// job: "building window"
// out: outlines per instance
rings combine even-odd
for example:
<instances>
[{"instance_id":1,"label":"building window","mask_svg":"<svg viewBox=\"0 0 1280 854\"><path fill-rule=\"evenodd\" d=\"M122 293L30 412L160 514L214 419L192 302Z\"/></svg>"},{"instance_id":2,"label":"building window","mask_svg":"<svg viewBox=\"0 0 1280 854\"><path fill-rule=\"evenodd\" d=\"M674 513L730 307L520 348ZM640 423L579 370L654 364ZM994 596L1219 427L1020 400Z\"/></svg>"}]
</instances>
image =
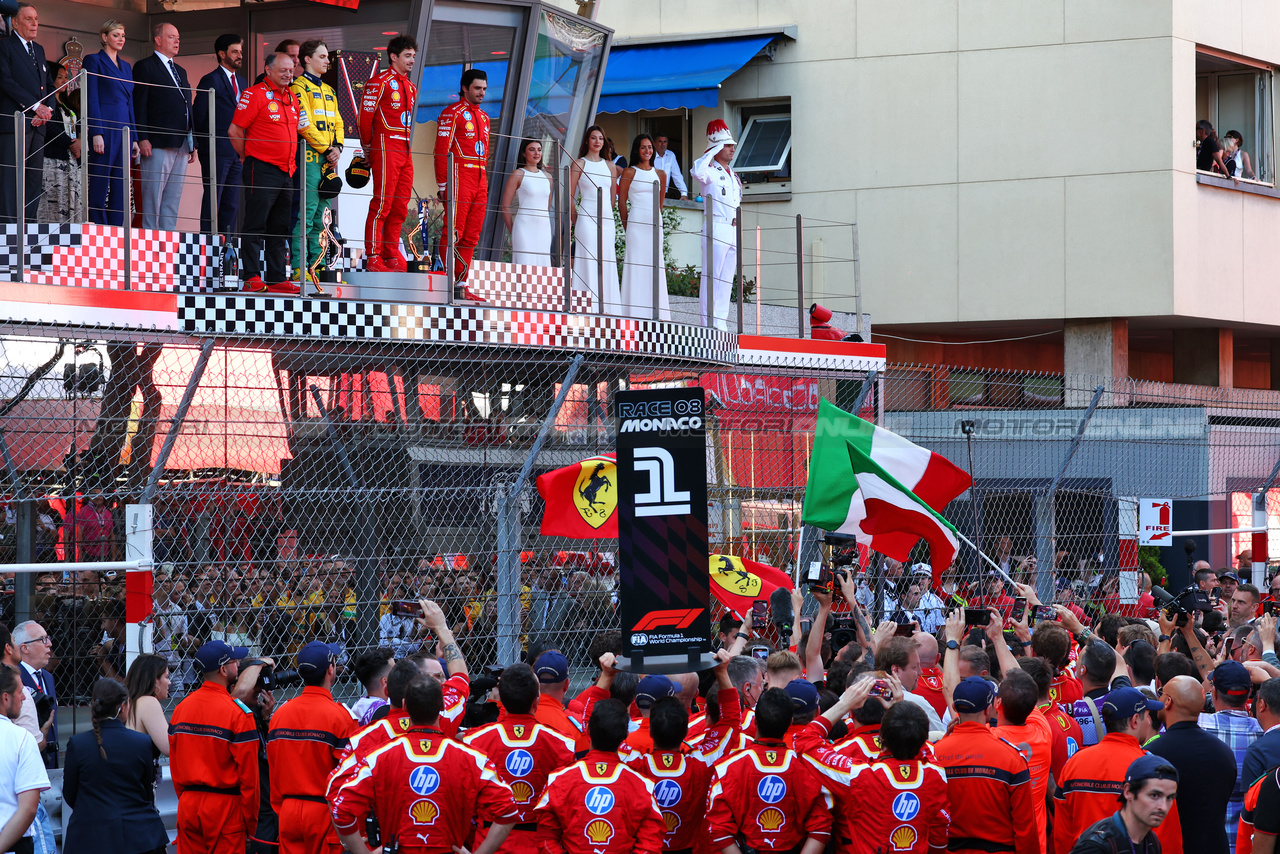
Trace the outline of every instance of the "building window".
<instances>
[{"instance_id":1,"label":"building window","mask_svg":"<svg viewBox=\"0 0 1280 854\"><path fill-rule=\"evenodd\" d=\"M1196 104L1198 120L1206 119L1212 123L1219 138L1226 148L1228 134L1234 130L1242 139L1240 163L1246 167L1237 178L1275 184L1273 107L1272 102L1273 68L1265 64L1200 49L1196 59ZM1232 159L1229 148L1224 153L1224 159ZM1252 177L1247 167L1252 167Z\"/></svg>"},{"instance_id":2,"label":"building window","mask_svg":"<svg viewBox=\"0 0 1280 854\"><path fill-rule=\"evenodd\" d=\"M741 132L731 167L748 186L790 183L791 151L791 116L789 103L774 103L740 108ZM784 191L784 187L759 187L764 191Z\"/></svg>"}]
</instances>

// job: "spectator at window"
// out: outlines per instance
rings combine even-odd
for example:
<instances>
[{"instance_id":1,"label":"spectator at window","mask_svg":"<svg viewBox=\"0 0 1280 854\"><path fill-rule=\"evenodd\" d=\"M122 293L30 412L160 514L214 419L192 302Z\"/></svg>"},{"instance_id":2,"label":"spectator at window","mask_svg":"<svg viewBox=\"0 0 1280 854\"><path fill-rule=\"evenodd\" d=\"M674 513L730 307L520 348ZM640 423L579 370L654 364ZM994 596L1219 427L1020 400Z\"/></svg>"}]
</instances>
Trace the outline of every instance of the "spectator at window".
<instances>
[{"instance_id":1,"label":"spectator at window","mask_svg":"<svg viewBox=\"0 0 1280 854\"><path fill-rule=\"evenodd\" d=\"M51 786L35 742L29 734L12 721L19 716L25 693L24 687L15 668L2 666L0 670L0 851L33 851L33 825L39 805L40 793Z\"/></svg>"},{"instance_id":2,"label":"spectator at window","mask_svg":"<svg viewBox=\"0 0 1280 854\"><path fill-rule=\"evenodd\" d=\"M1229 174L1236 178L1244 177L1250 180L1256 180L1257 176L1254 172L1249 155L1243 149L1243 138L1239 131L1229 130L1223 137L1225 147L1224 158Z\"/></svg>"},{"instance_id":3,"label":"spectator at window","mask_svg":"<svg viewBox=\"0 0 1280 854\"><path fill-rule=\"evenodd\" d=\"M688 193L678 160L674 152L669 150L669 137L664 134L659 134L654 137L655 151L653 165L664 172L668 177L668 182L666 194L667 198L684 200L688 198Z\"/></svg>"},{"instance_id":4,"label":"spectator at window","mask_svg":"<svg viewBox=\"0 0 1280 854\"><path fill-rule=\"evenodd\" d=\"M1234 182L1238 183L1238 177L1232 176L1225 162L1224 155L1224 150L1211 122L1204 120L1199 120L1196 127L1197 151L1197 171L1220 173L1223 177L1233 177Z\"/></svg>"},{"instance_id":5,"label":"spectator at window","mask_svg":"<svg viewBox=\"0 0 1280 854\"><path fill-rule=\"evenodd\" d=\"M129 697L129 710L124 719L129 730L145 734L151 738L160 754L167 756L169 752L168 723L161 703L168 699L171 685L170 670L167 660L162 656L154 654L144 654L138 656L128 670L126 683Z\"/></svg>"},{"instance_id":6,"label":"spectator at window","mask_svg":"<svg viewBox=\"0 0 1280 854\"><path fill-rule=\"evenodd\" d=\"M102 678L92 688L91 713L92 729L74 736L68 744L63 785L63 797L74 810L66 828L65 849L69 852L90 850L104 854L159 854L167 849L168 835L154 802L156 747L146 735L129 730L124 723L130 708L128 690L117 680Z\"/></svg>"}]
</instances>

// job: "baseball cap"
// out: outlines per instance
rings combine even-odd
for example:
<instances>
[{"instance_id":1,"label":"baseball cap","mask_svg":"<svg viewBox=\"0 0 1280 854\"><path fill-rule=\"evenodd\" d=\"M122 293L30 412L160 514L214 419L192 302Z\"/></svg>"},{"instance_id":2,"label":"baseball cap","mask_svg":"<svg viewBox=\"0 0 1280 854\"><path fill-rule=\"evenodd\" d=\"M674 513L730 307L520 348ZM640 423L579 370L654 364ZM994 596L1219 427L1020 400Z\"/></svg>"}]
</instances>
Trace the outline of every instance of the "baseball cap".
<instances>
[{"instance_id":1,"label":"baseball cap","mask_svg":"<svg viewBox=\"0 0 1280 854\"><path fill-rule=\"evenodd\" d=\"M1251 686L1251 677L1246 667L1239 662L1232 660L1221 662L1214 670L1212 682L1216 690L1222 693L1235 694L1247 694Z\"/></svg>"},{"instance_id":2,"label":"baseball cap","mask_svg":"<svg viewBox=\"0 0 1280 854\"><path fill-rule=\"evenodd\" d=\"M569 678L567 658L558 650L547 650L536 659L534 669L540 683L545 684L557 684Z\"/></svg>"},{"instance_id":3,"label":"baseball cap","mask_svg":"<svg viewBox=\"0 0 1280 854\"><path fill-rule=\"evenodd\" d=\"M639 709L649 709L659 699L676 695L675 684L666 676L656 675L649 675L641 679L636 689L635 702Z\"/></svg>"},{"instance_id":4,"label":"baseball cap","mask_svg":"<svg viewBox=\"0 0 1280 854\"><path fill-rule=\"evenodd\" d=\"M1163 708L1162 703L1148 697L1139 690L1131 687L1125 687L1112 690L1104 697L1101 709L1103 718L1120 719L1127 718L1145 711L1157 711Z\"/></svg>"},{"instance_id":5,"label":"baseball cap","mask_svg":"<svg viewBox=\"0 0 1280 854\"><path fill-rule=\"evenodd\" d=\"M312 641L303 646L295 656L296 667L299 673L306 674L327 670L330 664L335 662L340 651L339 644L329 644L319 641Z\"/></svg>"},{"instance_id":6,"label":"baseball cap","mask_svg":"<svg viewBox=\"0 0 1280 854\"><path fill-rule=\"evenodd\" d=\"M1238 584L1240 583L1240 579L1236 572L1228 570L1218 574L1218 579L1220 583L1224 579L1230 579Z\"/></svg>"},{"instance_id":7,"label":"baseball cap","mask_svg":"<svg viewBox=\"0 0 1280 854\"><path fill-rule=\"evenodd\" d=\"M220 640L213 640L202 645L195 655L195 661L201 673L205 673L217 670L231 661L245 659L249 650L245 647L233 647L224 641Z\"/></svg>"},{"instance_id":8,"label":"baseball cap","mask_svg":"<svg viewBox=\"0 0 1280 854\"><path fill-rule=\"evenodd\" d=\"M786 685L785 690L791 699L795 713L804 714L813 714L819 707L819 697L817 689L812 683L802 679L794 679Z\"/></svg>"},{"instance_id":9,"label":"baseball cap","mask_svg":"<svg viewBox=\"0 0 1280 854\"><path fill-rule=\"evenodd\" d=\"M1134 783L1150 779L1157 779L1178 781L1177 769L1162 757L1150 754L1145 754L1132 762L1125 773L1124 783Z\"/></svg>"},{"instance_id":10,"label":"baseball cap","mask_svg":"<svg viewBox=\"0 0 1280 854\"><path fill-rule=\"evenodd\" d=\"M955 710L959 713L971 713L982 712L988 708L995 696L995 686L985 679L979 676L971 676L963 679L957 684L953 692L953 702Z\"/></svg>"},{"instance_id":11,"label":"baseball cap","mask_svg":"<svg viewBox=\"0 0 1280 854\"><path fill-rule=\"evenodd\" d=\"M929 564L923 563L917 563L911 566L911 575L923 575L932 576L932 568Z\"/></svg>"}]
</instances>

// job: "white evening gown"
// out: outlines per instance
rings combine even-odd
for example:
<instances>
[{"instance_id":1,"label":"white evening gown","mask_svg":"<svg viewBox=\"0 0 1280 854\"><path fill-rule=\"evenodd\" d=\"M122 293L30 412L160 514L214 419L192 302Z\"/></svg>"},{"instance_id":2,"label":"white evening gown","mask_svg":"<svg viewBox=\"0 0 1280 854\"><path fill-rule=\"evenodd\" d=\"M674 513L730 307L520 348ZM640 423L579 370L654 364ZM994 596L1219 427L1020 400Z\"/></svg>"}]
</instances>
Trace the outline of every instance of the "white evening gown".
<instances>
[{"instance_id":1,"label":"white evening gown","mask_svg":"<svg viewBox=\"0 0 1280 854\"><path fill-rule=\"evenodd\" d=\"M623 313L641 319L653 319L654 257L655 239L658 245L658 281L659 319L669 321L671 317L665 269L662 260L660 231L655 234L654 221L655 186L661 185L656 168L645 171L636 169L628 194L630 206L625 235L625 252L621 286Z\"/></svg>"},{"instance_id":2,"label":"white evening gown","mask_svg":"<svg viewBox=\"0 0 1280 854\"><path fill-rule=\"evenodd\" d=\"M615 245L615 230L610 193L612 179L609 164L604 161L593 161L584 158L580 161L582 170L576 193L580 196L574 233L573 288L590 292L597 301L603 299L604 313L621 314L621 301ZM598 256L597 188L603 188L603 298L597 281L600 268Z\"/></svg>"},{"instance_id":3,"label":"white evening gown","mask_svg":"<svg viewBox=\"0 0 1280 854\"><path fill-rule=\"evenodd\" d=\"M549 210L551 184L549 176L541 170L535 172L525 171L516 193L519 206L512 226L512 263L520 265L551 266L550 251L552 231Z\"/></svg>"}]
</instances>

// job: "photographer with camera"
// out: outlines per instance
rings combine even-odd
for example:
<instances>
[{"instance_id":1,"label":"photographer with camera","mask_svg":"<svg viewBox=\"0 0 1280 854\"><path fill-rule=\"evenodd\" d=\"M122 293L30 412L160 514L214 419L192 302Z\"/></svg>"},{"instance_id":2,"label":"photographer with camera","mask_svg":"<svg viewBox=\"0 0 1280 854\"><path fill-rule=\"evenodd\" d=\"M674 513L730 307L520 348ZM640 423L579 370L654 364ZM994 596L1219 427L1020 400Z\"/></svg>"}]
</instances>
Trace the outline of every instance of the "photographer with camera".
<instances>
[{"instance_id":1,"label":"photographer with camera","mask_svg":"<svg viewBox=\"0 0 1280 854\"><path fill-rule=\"evenodd\" d=\"M335 849L339 843L330 822L325 794L329 777L356 728L356 723L344 706L333 700L331 690L336 676L338 651L335 645L312 641L304 646L294 658L305 687L301 694L283 704L271 719L267 741L267 753L272 781L271 804L280 821L280 854L314 854Z\"/></svg>"},{"instance_id":2,"label":"photographer with camera","mask_svg":"<svg viewBox=\"0 0 1280 854\"><path fill-rule=\"evenodd\" d=\"M170 728L170 763L174 787L179 799L177 819L178 844L184 854L240 854L245 851L247 837L256 831L260 809L258 753L261 742L251 708L242 701L256 693L262 663L241 674L240 664L247 654L245 647L232 647L222 641L209 641L195 653L195 667L203 676L202 685L179 703L172 714Z\"/></svg>"}]
</instances>

